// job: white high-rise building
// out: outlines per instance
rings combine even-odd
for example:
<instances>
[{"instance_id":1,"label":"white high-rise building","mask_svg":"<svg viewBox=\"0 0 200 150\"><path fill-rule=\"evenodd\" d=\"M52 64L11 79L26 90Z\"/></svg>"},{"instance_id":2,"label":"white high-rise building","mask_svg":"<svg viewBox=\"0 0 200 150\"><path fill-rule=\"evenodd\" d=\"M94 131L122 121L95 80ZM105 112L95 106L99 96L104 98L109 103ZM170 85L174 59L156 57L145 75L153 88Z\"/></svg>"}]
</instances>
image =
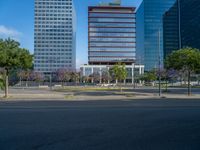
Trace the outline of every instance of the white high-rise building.
<instances>
[{"instance_id":1,"label":"white high-rise building","mask_svg":"<svg viewBox=\"0 0 200 150\"><path fill-rule=\"evenodd\" d=\"M75 48L76 40L76 28L75 30L76 23L76 19L75 10L73 4L73 0L35 0L35 25L34 36L35 34L34 41L34 67L35 71L46 73L56 72L59 69L76 69L76 46Z\"/></svg>"}]
</instances>

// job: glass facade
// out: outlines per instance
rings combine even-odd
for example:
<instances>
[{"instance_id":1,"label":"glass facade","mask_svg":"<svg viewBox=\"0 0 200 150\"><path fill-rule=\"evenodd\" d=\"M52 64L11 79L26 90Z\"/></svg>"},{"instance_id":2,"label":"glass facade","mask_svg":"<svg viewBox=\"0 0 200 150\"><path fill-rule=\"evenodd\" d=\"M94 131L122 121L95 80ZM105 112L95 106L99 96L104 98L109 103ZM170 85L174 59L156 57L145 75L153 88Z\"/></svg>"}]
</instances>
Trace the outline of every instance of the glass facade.
<instances>
[{"instance_id":1,"label":"glass facade","mask_svg":"<svg viewBox=\"0 0 200 150\"><path fill-rule=\"evenodd\" d=\"M164 31L166 35L165 37L164 35L164 51L165 57L173 51L182 48L187 47L191 47L195 48L200 49L200 1L198 0L190 0L189 2L186 0L177 0L173 7L165 14L163 18L164 26Z\"/></svg>"},{"instance_id":2,"label":"glass facade","mask_svg":"<svg viewBox=\"0 0 200 150\"><path fill-rule=\"evenodd\" d=\"M180 2L180 19L181 43L181 47L191 47L195 48L200 49L200 1L198 0L190 0L189 2L186 0L179 0ZM185 10L189 10L190 11L185 11Z\"/></svg>"},{"instance_id":3,"label":"glass facade","mask_svg":"<svg viewBox=\"0 0 200 150\"><path fill-rule=\"evenodd\" d=\"M75 38L76 32L75 28L76 24L75 23L76 19L75 12L73 5L73 0L35 0L35 16L34 39L34 67L35 71L40 72L47 73L54 72L61 68L76 69L76 57Z\"/></svg>"},{"instance_id":4,"label":"glass facade","mask_svg":"<svg viewBox=\"0 0 200 150\"><path fill-rule=\"evenodd\" d=\"M161 47L160 53L163 62L163 59L163 16L165 12L169 10L170 6L171 8L175 2L175 0L144 0L142 5L140 6L143 7L144 7L144 58L145 70L150 70L158 67L159 54L159 42L160 43L160 49ZM160 38L159 38L159 29L160 31ZM160 39L160 42L159 41L159 39Z\"/></svg>"},{"instance_id":5,"label":"glass facade","mask_svg":"<svg viewBox=\"0 0 200 150\"><path fill-rule=\"evenodd\" d=\"M144 64L144 2L142 2L140 6L137 10L136 17L136 24L137 28L136 37L136 44L137 42L136 49L136 63L139 64Z\"/></svg>"},{"instance_id":6,"label":"glass facade","mask_svg":"<svg viewBox=\"0 0 200 150\"><path fill-rule=\"evenodd\" d=\"M93 23L93 22L88 24L90 25L88 26L93 27L112 27L110 28L119 27L121 28L126 27L132 27L132 28L137 26L133 23L121 22L120 23L118 22L111 22L107 23L109 22L105 22L101 23L103 22Z\"/></svg>"},{"instance_id":7,"label":"glass facade","mask_svg":"<svg viewBox=\"0 0 200 150\"><path fill-rule=\"evenodd\" d=\"M129 18L135 17L135 14L126 14L128 13L124 14L126 13L122 14L118 14L120 13L116 14L108 13L109 14L103 13L97 13L93 12L95 13L90 13L89 16L92 17L131 17Z\"/></svg>"},{"instance_id":8,"label":"glass facade","mask_svg":"<svg viewBox=\"0 0 200 150\"><path fill-rule=\"evenodd\" d=\"M180 43L179 34L180 36L179 27L179 6L178 1L164 14L163 19L163 38L164 60L172 51L180 49Z\"/></svg>"},{"instance_id":9,"label":"glass facade","mask_svg":"<svg viewBox=\"0 0 200 150\"><path fill-rule=\"evenodd\" d=\"M90 37L90 43L97 43L102 42L102 43L106 42L115 43L132 43L130 42L135 43L136 41L136 39L134 38L127 38L113 37L112 38L108 37L102 37L104 38L100 37L94 37L96 38Z\"/></svg>"},{"instance_id":10,"label":"glass facade","mask_svg":"<svg viewBox=\"0 0 200 150\"><path fill-rule=\"evenodd\" d=\"M114 32L112 33L118 32L116 33L121 32L127 33L132 32L136 32L135 28L90 28L90 30L88 31L93 32L91 31L98 32L112 32L110 33Z\"/></svg>"},{"instance_id":11,"label":"glass facade","mask_svg":"<svg viewBox=\"0 0 200 150\"><path fill-rule=\"evenodd\" d=\"M97 7L89 7L88 10L88 36L89 40L88 47L89 64L107 64L105 65L114 64L117 62L122 62L127 64L131 64L135 62L136 39L136 21L135 8L129 7L123 7L103 6L99 6Z\"/></svg>"},{"instance_id":12,"label":"glass facade","mask_svg":"<svg viewBox=\"0 0 200 150\"><path fill-rule=\"evenodd\" d=\"M118 47L122 46L121 43L92 43L89 45L94 46L98 47L96 46L103 47L105 46L106 47L114 47L112 46ZM136 45L136 43L123 43L123 46L131 47L135 47Z\"/></svg>"}]
</instances>

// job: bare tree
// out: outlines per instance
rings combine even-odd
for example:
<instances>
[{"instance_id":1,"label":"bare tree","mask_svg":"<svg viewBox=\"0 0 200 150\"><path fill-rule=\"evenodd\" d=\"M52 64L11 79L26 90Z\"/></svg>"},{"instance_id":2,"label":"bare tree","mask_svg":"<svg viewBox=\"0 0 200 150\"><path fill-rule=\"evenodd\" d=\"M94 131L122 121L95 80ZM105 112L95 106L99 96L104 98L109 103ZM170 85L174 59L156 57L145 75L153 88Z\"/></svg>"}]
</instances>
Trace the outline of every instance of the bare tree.
<instances>
[{"instance_id":1,"label":"bare tree","mask_svg":"<svg viewBox=\"0 0 200 150\"><path fill-rule=\"evenodd\" d=\"M40 84L43 80L44 82L44 74L43 74L39 72L33 72L35 71L31 72L31 76L30 74L31 78L31 80L36 82L36 84L37 82L40 87Z\"/></svg>"},{"instance_id":2,"label":"bare tree","mask_svg":"<svg viewBox=\"0 0 200 150\"><path fill-rule=\"evenodd\" d=\"M64 83L67 82L71 79L71 71L67 69L59 69L57 72L57 76L58 82L59 80L62 84L63 87L64 85Z\"/></svg>"},{"instance_id":3,"label":"bare tree","mask_svg":"<svg viewBox=\"0 0 200 150\"><path fill-rule=\"evenodd\" d=\"M30 79L31 75L31 71L30 70L24 71L26 70L22 70L18 72L18 77L21 79L19 80L25 81L25 84L27 88L28 86L28 82ZM22 81L20 81L20 82L21 82Z\"/></svg>"}]
</instances>

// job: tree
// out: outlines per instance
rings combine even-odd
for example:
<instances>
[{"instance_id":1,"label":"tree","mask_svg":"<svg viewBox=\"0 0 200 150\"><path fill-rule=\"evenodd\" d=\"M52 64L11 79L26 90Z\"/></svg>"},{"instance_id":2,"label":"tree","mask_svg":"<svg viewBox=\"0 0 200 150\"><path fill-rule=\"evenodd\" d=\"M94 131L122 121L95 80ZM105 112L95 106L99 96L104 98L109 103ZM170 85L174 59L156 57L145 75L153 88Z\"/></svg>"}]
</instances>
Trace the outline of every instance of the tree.
<instances>
[{"instance_id":1,"label":"tree","mask_svg":"<svg viewBox=\"0 0 200 150\"><path fill-rule=\"evenodd\" d=\"M71 74L71 78L74 83L75 81L76 86L78 84L76 83L80 81L80 72L73 71Z\"/></svg>"},{"instance_id":2,"label":"tree","mask_svg":"<svg viewBox=\"0 0 200 150\"><path fill-rule=\"evenodd\" d=\"M25 81L26 85L27 88L28 86L28 82L32 76L32 72L29 70L21 70L18 74L19 79L20 77L20 82L23 81Z\"/></svg>"},{"instance_id":3,"label":"tree","mask_svg":"<svg viewBox=\"0 0 200 150\"><path fill-rule=\"evenodd\" d=\"M161 78L161 81L165 82L165 90L167 93L168 89L168 83L171 79L173 81L177 74L175 73L177 73L176 70L172 69L169 69L169 70L162 68L164 69L159 70L161 71L157 70L156 71L157 75L157 79L158 79L160 74Z\"/></svg>"},{"instance_id":4,"label":"tree","mask_svg":"<svg viewBox=\"0 0 200 150\"><path fill-rule=\"evenodd\" d=\"M103 83L107 82L109 85L111 78L110 74L108 70L104 70L102 73L102 79Z\"/></svg>"},{"instance_id":5,"label":"tree","mask_svg":"<svg viewBox=\"0 0 200 150\"><path fill-rule=\"evenodd\" d=\"M33 71L33 73L32 71L30 76L32 81L36 81L39 85L40 87L40 82L44 81L44 74L41 74L43 73Z\"/></svg>"},{"instance_id":6,"label":"tree","mask_svg":"<svg viewBox=\"0 0 200 150\"><path fill-rule=\"evenodd\" d=\"M172 52L166 59L165 63L165 67L168 69L174 69L180 71L185 70L187 72L188 86L188 95L191 95L191 83L190 85L191 79L191 74L194 73L195 73L200 70L200 51L197 49L192 48L188 47L181 49L177 51Z\"/></svg>"},{"instance_id":7,"label":"tree","mask_svg":"<svg viewBox=\"0 0 200 150\"><path fill-rule=\"evenodd\" d=\"M5 71L5 96L7 99L8 95L8 90L9 82L8 84L9 72L13 69L19 69L17 68L25 69L30 68L32 67L33 57L29 52L28 50L19 47L20 45L19 43L13 40L9 39L3 40L1 38L0 43L0 67L2 67Z\"/></svg>"},{"instance_id":8,"label":"tree","mask_svg":"<svg viewBox=\"0 0 200 150\"><path fill-rule=\"evenodd\" d=\"M145 72L140 78L140 80L150 83L154 82L157 78L155 70L151 70L153 71Z\"/></svg>"},{"instance_id":9,"label":"tree","mask_svg":"<svg viewBox=\"0 0 200 150\"><path fill-rule=\"evenodd\" d=\"M117 64L112 67L114 68L111 68L111 73L115 79L116 81L117 84L119 80L120 81L121 81L126 79L127 77L127 71L125 65L126 64L118 63ZM120 83L120 90L122 93L122 87Z\"/></svg>"},{"instance_id":10,"label":"tree","mask_svg":"<svg viewBox=\"0 0 200 150\"><path fill-rule=\"evenodd\" d=\"M60 69L57 71L57 75L58 79L62 84L62 86L64 86L64 82L66 82L70 80L71 78L71 71L67 69Z\"/></svg>"},{"instance_id":11,"label":"tree","mask_svg":"<svg viewBox=\"0 0 200 150\"><path fill-rule=\"evenodd\" d=\"M82 83L88 83L90 79L91 78L87 76L83 76L81 77Z\"/></svg>"},{"instance_id":12,"label":"tree","mask_svg":"<svg viewBox=\"0 0 200 150\"><path fill-rule=\"evenodd\" d=\"M173 69L169 69L168 71L167 69L167 74L169 79L172 83L173 86L173 83L175 80L176 82L179 76L179 72L178 71Z\"/></svg>"},{"instance_id":13,"label":"tree","mask_svg":"<svg viewBox=\"0 0 200 150\"><path fill-rule=\"evenodd\" d=\"M4 73L2 72L0 72L0 90L3 90L5 88L4 77Z\"/></svg>"},{"instance_id":14,"label":"tree","mask_svg":"<svg viewBox=\"0 0 200 150\"><path fill-rule=\"evenodd\" d=\"M101 79L100 74L99 72L95 72L88 77L90 77L92 81L90 82L95 83L100 83L100 77Z\"/></svg>"},{"instance_id":15,"label":"tree","mask_svg":"<svg viewBox=\"0 0 200 150\"><path fill-rule=\"evenodd\" d=\"M200 85L200 75L197 76L198 86Z\"/></svg>"}]
</instances>

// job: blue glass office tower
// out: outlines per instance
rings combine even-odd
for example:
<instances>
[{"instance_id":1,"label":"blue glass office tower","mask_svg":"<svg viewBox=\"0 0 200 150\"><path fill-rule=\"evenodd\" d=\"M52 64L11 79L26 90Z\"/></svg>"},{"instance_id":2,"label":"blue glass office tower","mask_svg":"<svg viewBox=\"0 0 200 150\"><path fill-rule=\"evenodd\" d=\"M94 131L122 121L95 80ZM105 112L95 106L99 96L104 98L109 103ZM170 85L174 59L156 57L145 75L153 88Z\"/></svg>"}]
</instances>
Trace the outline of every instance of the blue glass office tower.
<instances>
[{"instance_id":1,"label":"blue glass office tower","mask_svg":"<svg viewBox=\"0 0 200 150\"><path fill-rule=\"evenodd\" d=\"M200 49L200 0L179 0L180 6L180 23L181 41L181 46L183 47L187 47L187 46Z\"/></svg>"},{"instance_id":2,"label":"blue glass office tower","mask_svg":"<svg viewBox=\"0 0 200 150\"><path fill-rule=\"evenodd\" d=\"M137 9L136 16L136 28L137 26L136 31L137 31L136 34L136 44L137 42L136 47L136 64L144 64L144 6L143 8L144 4L142 3L140 7Z\"/></svg>"},{"instance_id":3,"label":"blue glass office tower","mask_svg":"<svg viewBox=\"0 0 200 150\"><path fill-rule=\"evenodd\" d=\"M164 54L164 60L172 51L177 50L181 48L180 32L179 28L180 24L179 13L179 5L178 0L163 16L163 36Z\"/></svg>"},{"instance_id":4,"label":"blue glass office tower","mask_svg":"<svg viewBox=\"0 0 200 150\"><path fill-rule=\"evenodd\" d=\"M200 1L198 0L189 0L191 1L185 0L177 0L177 2L167 11L163 17L163 21L164 39L164 58L172 52L181 48L187 47L191 47L195 48L200 49Z\"/></svg>"},{"instance_id":5,"label":"blue glass office tower","mask_svg":"<svg viewBox=\"0 0 200 150\"><path fill-rule=\"evenodd\" d=\"M150 70L154 68L158 68L159 49L159 42L160 43L160 51L162 62L163 60L163 16L166 11L175 3L175 0L143 0L143 2L141 6L139 7L144 7L144 58L145 70ZM160 31L160 38L159 38L159 29ZM160 39L160 42L159 41L159 39Z\"/></svg>"}]
</instances>

